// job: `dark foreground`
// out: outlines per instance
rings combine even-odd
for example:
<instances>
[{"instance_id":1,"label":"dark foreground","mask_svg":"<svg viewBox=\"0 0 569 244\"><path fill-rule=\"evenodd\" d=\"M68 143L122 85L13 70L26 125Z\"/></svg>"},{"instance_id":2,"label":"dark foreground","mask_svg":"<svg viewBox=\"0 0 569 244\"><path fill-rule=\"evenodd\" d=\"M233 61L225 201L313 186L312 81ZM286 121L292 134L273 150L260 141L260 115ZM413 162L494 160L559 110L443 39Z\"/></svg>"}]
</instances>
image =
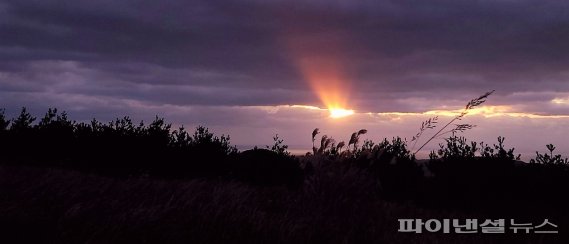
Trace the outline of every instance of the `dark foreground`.
<instances>
[{"instance_id":1,"label":"dark foreground","mask_svg":"<svg viewBox=\"0 0 569 244\"><path fill-rule=\"evenodd\" d=\"M560 226L560 234L432 234L398 233L398 218L480 218L490 217L482 214L465 213L424 209L408 204L385 201L375 192L375 182L356 169L337 171L337 167L320 168L298 189L283 187L261 187L232 181L195 179L191 180L160 180L140 177L127 179L110 178L73 171L12 166L0 166L0 233L2 239L30 243L261 243L502 243L506 242L527 243L562 243L568 226Z\"/></svg>"},{"instance_id":2,"label":"dark foreground","mask_svg":"<svg viewBox=\"0 0 569 244\"><path fill-rule=\"evenodd\" d=\"M312 132L313 153L302 157L291 156L282 140L275 136L273 146L240 152L231 144L228 136L216 136L201 125L191 134L182 127L174 131L163 119L157 118L149 124L135 124L127 117L104 124L95 120L90 123L79 123L69 120L66 114L51 108L40 121L23 109L19 117L7 120L0 109L0 243L318 243L569 243L569 159L556 154L554 145L547 145L548 153L536 153L536 158L529 163L519 162L513 148L506 148L503 137L498 137L498 144L475 143L452 134L430 156L430 160L417 164L413 153L408 149L406 140L399 138L359 142L359 135L367 133L365 129L354 132L347 145L323 135L317 141L318 129ZM506 232L501 234L475 234L413 233L400 233L399 219L443 220L458 219L462 224L468 219L487 220L505 219ZM510 225L510 219L537 227L546 219L558 226L555 234L523 233L514 234Z\"/></svg>"}]
</instances>

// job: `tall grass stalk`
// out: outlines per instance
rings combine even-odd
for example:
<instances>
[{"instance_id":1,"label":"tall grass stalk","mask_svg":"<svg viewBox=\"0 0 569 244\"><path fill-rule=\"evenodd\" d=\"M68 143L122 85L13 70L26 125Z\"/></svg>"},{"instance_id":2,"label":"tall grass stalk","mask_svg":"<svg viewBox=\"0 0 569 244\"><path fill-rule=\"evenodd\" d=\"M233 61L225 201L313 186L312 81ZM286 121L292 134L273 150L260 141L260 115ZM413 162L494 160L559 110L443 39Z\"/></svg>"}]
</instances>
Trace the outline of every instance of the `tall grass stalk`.
<instances>
[{"instance_id":1,"label":"tall grass stalk","mask_svg":"<svg viewBox=\"0 0 569 244\"><path fill-rule=\"evenodd\" d=\"M463 110L460 114L456 116L441 128L420 147L416 150L414 154L416 154L429 143L434 139L443 134L459 131L463 131L474 127L473 125L465 124L458 124L454 129L444 132L443 131L454 122L461 119L468 114L469 111L478 106L484 103L486 100L495 90L487 92L481 96L470 101L467 104ZM421 127L422 131L418 135L418 136L422 135L424 125ZM429 128L435 128L434 124L433 126ZM417 137L413 139L418 139ZM422 124L425 125L425 122Z\"/></svg>"}]
</instances>

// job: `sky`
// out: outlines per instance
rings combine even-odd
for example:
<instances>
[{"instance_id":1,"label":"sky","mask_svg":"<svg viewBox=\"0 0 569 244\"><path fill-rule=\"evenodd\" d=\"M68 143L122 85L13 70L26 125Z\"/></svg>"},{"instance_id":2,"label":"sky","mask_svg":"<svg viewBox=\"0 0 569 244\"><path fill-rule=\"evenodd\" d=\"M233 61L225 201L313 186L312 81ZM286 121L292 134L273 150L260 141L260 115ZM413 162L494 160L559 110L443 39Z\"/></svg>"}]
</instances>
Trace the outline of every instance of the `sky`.
<instances>
[{"instance_id":1,"label":"sky","mask_svg":"<svg viewBox=\"0 0 569 244\"><path fill-rule=\"evenodd\" d=\"M506 145L513 147L527 159L539 151L544 152L548 143L556 144L557 152L569 156L569 54L569 2L548 0L403 0L397 1L375 0L350 1L328 0L226 0L114 1L108 0L0 0L0 106L10 116L16 116L24 105L39 118L50 106L66 111L73 120L84 121L94 118L104 121L125 116L150 122L157 114L176 126L184 125L187 129L202 124L218 134L230 134L232 143L242 147L271 144L273 135L278 134L291 149L308 151L311 146L311 132L315 128L339 141L348 140L352 132L365 128L369 131L363 139L378 140L395 136L411 139L425 119L438 115L440 123L448 121L472 99L495 89L484 105L459 122L478 125L463 134L471 140L495 143L498 135L506 136ZM352 115L336 118L330 116L330 108L352 110ZM436 148L441 138L426 146L426 151Z\"/></svg>"}]
</instances>

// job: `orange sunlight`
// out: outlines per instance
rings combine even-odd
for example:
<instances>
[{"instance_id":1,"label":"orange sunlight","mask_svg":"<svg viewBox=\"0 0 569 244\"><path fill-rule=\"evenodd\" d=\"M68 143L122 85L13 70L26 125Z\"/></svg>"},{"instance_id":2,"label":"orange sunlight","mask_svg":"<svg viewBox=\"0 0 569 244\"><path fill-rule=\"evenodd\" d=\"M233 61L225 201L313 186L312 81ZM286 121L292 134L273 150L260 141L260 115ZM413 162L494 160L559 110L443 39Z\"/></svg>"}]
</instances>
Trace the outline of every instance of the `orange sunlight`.
<instances>
[{"instance_id":1,"label":"orange sunlight","mask_svg":"<svg viewBox=\"0 0 569 244\"><path fill-rule=\"evenodd\" d=\"M353 110L346 109L348 104L349 88L341 71L342 67L339 60L316 57L303 57L299 62L300 69L306 81L308 81L313 91L319 98L322 103L330 112L331 117L334 118L344 117L353 114Z\"/></svg>"},{"instance_id":2,"label":"orange sunlight","mask_svg":"<svg viewBox=\"0 0 569 244\"><path fill-rule=\"evenodd\" d=\"M348 104L351 87L350 87L348 75L346 71L346 65L345 60L350 60L342 54L342 40L331 40L327 47L314 47L308 48L301 38L289 38L287 44L292 60L295 64L303 78L309 84L310 88L329 112L331 118L340 118L355 114L355 111L350 109Z\"/></svg>"}]
</instances>

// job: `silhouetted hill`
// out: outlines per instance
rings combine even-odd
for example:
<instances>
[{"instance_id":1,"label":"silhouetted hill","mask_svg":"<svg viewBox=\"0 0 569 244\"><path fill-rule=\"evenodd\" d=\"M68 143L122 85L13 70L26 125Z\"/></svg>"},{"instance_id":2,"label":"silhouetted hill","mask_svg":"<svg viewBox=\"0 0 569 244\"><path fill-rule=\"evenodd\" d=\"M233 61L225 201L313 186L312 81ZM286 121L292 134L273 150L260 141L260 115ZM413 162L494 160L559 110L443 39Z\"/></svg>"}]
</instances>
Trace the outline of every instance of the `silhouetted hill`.
<instances>
[{"instance_id":1,"label":"silhouetted hill","mask_svg":"<svg viewBox=\"0 0 569 244\"><path fill-rule=\"evenodd\" d=\"M323 135L318 146L314 137L320 132L316 129L312 134L314 145L313 153L300 157L290 155L284 142L275 135L274 145L240 152L230 143L229 135L216 136L203 126L189 134L183 127L174 130L160 117L148 124L135 124L127 117L104 124L95 120L85 124L70 121L65 114L51 108L39 122L24 109L19 117L8 120L0 110L0 222L4 231L31 241L46 240L50 242L155 242L159 241L208 243L238 240L253 242L348 243L375 242L404 243L422 241L429 243L442 239L440 235L413 235L397 233L397 218L513 218L535 222L548 219L559 226L558 239L563 239L569 231L569 197L569 168L567 159L554 154L554 145L546 145L550 153L539 154L529 163L520 162L513 149L506 148L502 137L493 145L472 142L452 134L428 160L417 161L402 138L385 139L376 143L368 139L359 145L359 136L368 130L354 132L348 145ZM478 243L474 240L497 242L509 235L494 238L476 235L472 237L459 236L443 237L461 243ZM519 242L551 243L549 237L532 236Z\"/></svg>"}]
</instances>

